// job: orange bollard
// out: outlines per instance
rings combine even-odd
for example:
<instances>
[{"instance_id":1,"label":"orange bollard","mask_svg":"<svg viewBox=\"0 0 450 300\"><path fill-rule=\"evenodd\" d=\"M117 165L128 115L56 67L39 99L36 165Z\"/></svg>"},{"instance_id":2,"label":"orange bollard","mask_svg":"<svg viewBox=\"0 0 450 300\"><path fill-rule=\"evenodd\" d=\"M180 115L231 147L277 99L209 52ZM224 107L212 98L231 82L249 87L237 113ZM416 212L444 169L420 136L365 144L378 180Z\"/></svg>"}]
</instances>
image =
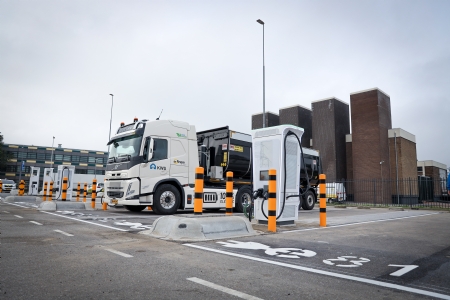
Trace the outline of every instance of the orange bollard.
<instances>
[{"instance_id":1,"label":"orange bollard","mask_svg":"<svg viewBox=\"0 0 450 300\"><path fill-rule=\"evenodd\" d=\"M276 170L274 169L270 169L269 172L269 176L268 197L268 231L276 232Z\"/></svg>"},{"instance_id":2,"label":"orange bollard","mask_svg":"<svg viewBox=\"0 0 450 300\"><path fill-rule=\"evenodd\" d=\"M0 193L2 193L2 181L0 178Z\"/></svg>"},{"instance_id":3,"label":"orange bollard","mask_svg":"<svg viewBox=\"0 0 450 300\"><path fill-rule=\"evenodd\" d=\"M83 202L86 202L87 192L87 183L84 183L83 196Z\"/></svg>"},{"instance_id":4,"label":"orange bollard","mask_svg":"<svg viewBox=\"0 0 450 300\"><path fill-rule=\"evenodd\" d=\"M107 206L108 206L106 202L103 202L102 204L102 208L103 210L107 210Z\"/></svg>"},{"instance_id":5,"label":"orange bollard","mask_svg":"<svg viewBox=\"0 0 450 300\"><path fill-rule=\"evenodd\" d=\"M320 174L319 177L319 185L320 185L319 189L320 207L320 226L322 227L326 227L326 175L324 174Z\"/></svg>"},{"instance_id":6,"label":"orange bollard","mask_svg":"<svg viewBox=\"0 0 450 300\"><path fill-rule=\"evenodd\" d=\"M96 193L97 181L94 177L92 185L91 203L91 207L95 209Z\"/></svg>"},{"instance_id":7,"label":"orange bollard","mask_svg":"<svg viewBox=\"0 0 450 300\"><path fill-rule=\"evenodd\" d=\"M24 180L21 180L19 186L19 196L23 196L24 194L25 183Z\"/></svg>"},{"instance_id":8,"label":"orange bollard","mask_svg":"<svg viewBox=\"0 0 450 300\"><path fill-rule=\"evenodd\" d=\"M147 207L149 211L152 211L152 207L150 206Z\"/></svg>"},{"instance_id":9,"label":"orange bollard","mask_svg":"<svg viewBox=\"0 0 450 300\"><path fill-rule=\"evenodd\" d=\"M232 215L233 207L233 172L230 172L230 171L226 173L226 215Z\"/></svg>"},{"instance_id":10,"label":"orange bollard","mask_svg":"<svg viewBox=\"0 0 450 300\"><path fill-rule=\"evenodd\" d=\"M53 184L54 184L52 180L50 183L50 185L48 199L48 201L52 201L53 188Z\"/></svg>"},{"instance_id":11,"label":"orange bollard","mask_svg":"<svg viewBox=\"0 0 450 300\"><path fill-rule=\"evenodd\" d=\"M78 202L79 201L80 191L80 184L79 182L77 188L77 192L76 201Z\"/></svg>"},{"instance_id":12,"label":"orange bollard","mask_svg":"<svg viewBox=\"0 0 450 300\"><path fill-rule=\"evenodd\" d=\"M195 173L196 171L195 178L194 199L194 215L202 215L203 207L203 194L204 174L204 168L202 167L197 167Z\"/></svg>"},{"instance_id":13,"label":"orange bollard","mask_svg":"<svg viewBox=\"0 0 450 300\"><path fill-rule=\"evenodd\" d=\"M66 201L67 197L67 187L68 177L64 177L63 179L62 190L62 199L60 200L65 201Z\"/></svg>"},{"instance_id":14,"label":"orange bollard","mask_svg":"<svg viewBox=\"0 0 450 300\"><path fill-rule=\"evenodd\" d=\"M46 201L47 199L47 184L48 186L47 182L44 182L43 193L43 201Z\"/></svg>"}]
</instances>

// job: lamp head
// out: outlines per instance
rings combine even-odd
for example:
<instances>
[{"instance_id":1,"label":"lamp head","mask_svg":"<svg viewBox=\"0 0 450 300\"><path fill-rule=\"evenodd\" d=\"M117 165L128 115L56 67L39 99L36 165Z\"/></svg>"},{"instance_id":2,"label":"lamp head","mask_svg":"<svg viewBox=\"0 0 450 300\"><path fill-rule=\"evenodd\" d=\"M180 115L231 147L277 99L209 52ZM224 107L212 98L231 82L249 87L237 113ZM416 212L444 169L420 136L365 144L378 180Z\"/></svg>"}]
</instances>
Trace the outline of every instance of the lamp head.
<instances>
[{"instance_id":1,"label":"lamp head","mask_svg":"<svg viewBox=\"0 0 450 300\"><path fill-rule=\"evenodd\" d=\"M260 19L258 19L257 22L262 25L264 25L264 22Z\"/></svg>"}]
</instances>

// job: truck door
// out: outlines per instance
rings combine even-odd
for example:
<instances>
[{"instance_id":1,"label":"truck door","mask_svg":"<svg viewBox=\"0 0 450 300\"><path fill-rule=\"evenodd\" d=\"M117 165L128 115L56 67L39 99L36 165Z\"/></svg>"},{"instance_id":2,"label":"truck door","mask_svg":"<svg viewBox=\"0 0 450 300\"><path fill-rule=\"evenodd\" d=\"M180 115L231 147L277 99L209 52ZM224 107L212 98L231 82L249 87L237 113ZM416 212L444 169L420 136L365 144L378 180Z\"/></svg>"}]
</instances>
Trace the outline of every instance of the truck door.
<instances>
[{"instance_id":1,"label":"truck door","mask_svg":"<svg viewBox=\"0 0 450 300\"><path fill-rule=\"evenodd\" d=\"M141 164L140 171L141 186L140 195L145 194L153 192L153 188L156 183L161 180L169 177L170 171L169 148L170 150L170 139L164 137L152 136L153 147L152 151L153 155L149 162Z\"/></svg>"}]
</instances>

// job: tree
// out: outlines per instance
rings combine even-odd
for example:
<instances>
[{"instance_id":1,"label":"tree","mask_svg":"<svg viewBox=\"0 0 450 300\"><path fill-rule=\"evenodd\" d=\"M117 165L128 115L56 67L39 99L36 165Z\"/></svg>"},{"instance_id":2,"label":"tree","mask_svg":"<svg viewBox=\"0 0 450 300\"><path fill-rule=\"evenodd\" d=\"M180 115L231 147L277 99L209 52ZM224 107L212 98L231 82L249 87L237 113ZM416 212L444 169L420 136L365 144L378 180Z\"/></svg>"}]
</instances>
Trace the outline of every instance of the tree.
<instances>
[{"instance_id":1,"label":"tree","mask_svg":"<svg viewBox=\"0 0 450 300\"><path fill-rule=\"evenodd\" d=\"M4 146L3 140L3 136L0 131L0 169L3 169L6 165L6 164L12 157L11 153L8 152L3 149L3 144Z\"/></svg>"}]
</instances>

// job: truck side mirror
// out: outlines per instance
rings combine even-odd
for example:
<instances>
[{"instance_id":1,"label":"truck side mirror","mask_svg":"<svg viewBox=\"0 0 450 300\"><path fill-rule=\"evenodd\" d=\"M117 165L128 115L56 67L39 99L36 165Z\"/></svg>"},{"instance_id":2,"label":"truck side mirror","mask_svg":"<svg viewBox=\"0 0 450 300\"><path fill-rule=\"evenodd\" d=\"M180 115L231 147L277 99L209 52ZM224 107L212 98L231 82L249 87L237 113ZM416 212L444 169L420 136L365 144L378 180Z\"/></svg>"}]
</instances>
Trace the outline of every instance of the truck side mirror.
<instances>
[{"instance_id":1,"label":"truck side mirror","mask_svg":"<svg viewBox=\"0 0 450 300\"><path fill-rule=\"evenodd\" d=\"M150 161L152 159L153 155L153 139L152 139L149 137L148 136L145 140L143 152L143 157L144 163L146 163Z\"/></svg>"}]
</instances>

